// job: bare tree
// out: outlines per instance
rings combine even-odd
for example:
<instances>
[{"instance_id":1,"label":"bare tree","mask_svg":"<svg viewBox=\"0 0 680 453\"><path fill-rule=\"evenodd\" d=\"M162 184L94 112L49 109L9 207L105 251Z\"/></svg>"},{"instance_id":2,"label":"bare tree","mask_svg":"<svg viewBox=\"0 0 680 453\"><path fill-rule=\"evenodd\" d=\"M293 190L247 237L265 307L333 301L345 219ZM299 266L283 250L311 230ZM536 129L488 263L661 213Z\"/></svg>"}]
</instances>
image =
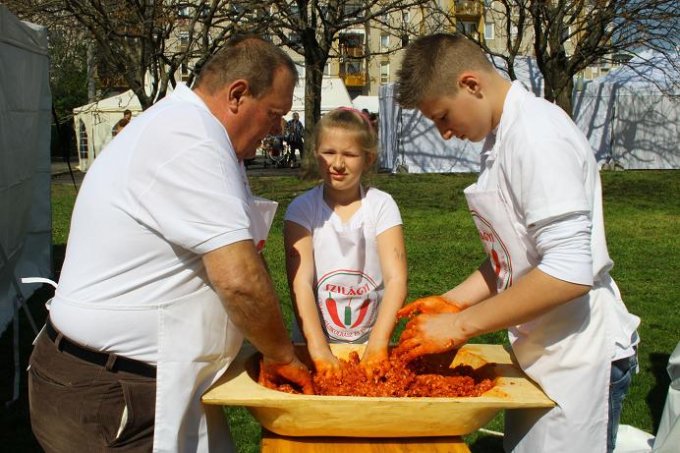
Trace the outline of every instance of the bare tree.
<instances>
[{"instance_id":1,"label":"bare tree","mask_svg":"<svg viewBox=\"0 0 680 453\"><path fill-rule=\"evenodd\" d=\"M407 31L400 20L395 20L390 16L395 15L401 17L401 12L409 8L425 4L430 0L369 0L365 1L349 0L322 1L318 0L275 0L270 3L269 30L276 40L300 55L304 58L305 76L305 110L306 126L311 126L320 118L321 108L321 91L324 68L330 58L342 57L341 44L337 44L342 31L359 28L368 29L372 24L383 27L401 38ZM366 44L361 59L371 56ZM306 127L307 135L312 127Z\"/></svg>"},{"instance_id":2,"label":"bare tree","mask_svg":"<svg viewBox=\"0 0 680 453\"><path fill-rule=\"evenodd\" d=\"M179 0L147 0L139 1L129 0L109 1L93 0L61 0L66 11L70 12L88 31L95 41L101 58L110 64L123 79L126 85L135 92L143 108L147 108L166 94L169 87L177 84L176 74L184 72L185 81L191 82L198 67L231 36L236 33L256 29L256 21L252 20L257 9L255 2L244 1L206 0L193 1Z\"/></svg>"},{"instance_id":3,"label":"bare tree","mask_svg":"<svg viewBox=\"0 0 680 453\"><path fill-rule=\"evenodd\" d=\"M677 48L680 38L680 2L672 0L493 0L485 9L486 18L501 24L504 45L499 48L491 48L482 36L462 30L468 36L478 42L487 53L504 61L511 79L515 79L515 59L522 54L534 56L544 79L544 97L557 104L570 114L572 113L572 97L575 77L587 68L613 62L625 64L625 59L646 49L653 49L662 54L673 68L680 69ZM445 11L439 13L452 25L457 22L455 14Z\"/></svg>"},{"instance_id":4,"label":"bare tree","mask_svg":"<svg viewBox=\"0 0 680 453\"><path fill-rule=\"evenodd\" d=\"M10 0L27 15L31 14L52 20L51 28L58 27L62 30L76 22L84 32L84 39L93 41L100 81L104 85L117 84L133 90L144 109L165 96L169 88L177 85L179 73L184 81L191 83L198 69L232 34L259 31L257 17L263 11L261 4L253 1L203 0L194 1L186 0Z\"/></svg>"}]
</instances>

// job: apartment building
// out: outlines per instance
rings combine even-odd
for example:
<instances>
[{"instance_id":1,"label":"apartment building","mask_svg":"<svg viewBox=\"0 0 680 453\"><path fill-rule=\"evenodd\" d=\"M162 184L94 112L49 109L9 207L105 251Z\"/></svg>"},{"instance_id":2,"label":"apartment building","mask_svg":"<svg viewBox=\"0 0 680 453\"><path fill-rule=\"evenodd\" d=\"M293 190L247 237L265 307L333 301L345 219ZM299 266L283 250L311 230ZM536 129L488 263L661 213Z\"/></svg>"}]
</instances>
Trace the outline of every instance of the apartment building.
<instances>
[{"instance_id":1,"label":"apartment building","mask_svg":"<svg viewBox=\"0 0 680 453\"><path fill-rule=\"evenodd\" d=\"M508 29L512 39L517 39L520 31L517 26L517 13L505 11L505 3L492 0L446 0L438 2L441 12L439 17L423 7L414 7L393 13L381 19L388 27L368 23L343 30L337 40L336 56L329 59L325 69L327 75L336 75L342 78L351 96L366 95L377 96L381 85L394 82L401 63L403 48L409 40L419 35L436 31L449 31L458 30L483 41L492 51L504 53ZM589 80L607 73L613 66L609 61L587 68L583 73L583 79ZM520 55L532 55L533 49L530 25L524 27ZM565 36L567 53L573 51L578 34L568 29Z\"/></svg>"}]
</instances>

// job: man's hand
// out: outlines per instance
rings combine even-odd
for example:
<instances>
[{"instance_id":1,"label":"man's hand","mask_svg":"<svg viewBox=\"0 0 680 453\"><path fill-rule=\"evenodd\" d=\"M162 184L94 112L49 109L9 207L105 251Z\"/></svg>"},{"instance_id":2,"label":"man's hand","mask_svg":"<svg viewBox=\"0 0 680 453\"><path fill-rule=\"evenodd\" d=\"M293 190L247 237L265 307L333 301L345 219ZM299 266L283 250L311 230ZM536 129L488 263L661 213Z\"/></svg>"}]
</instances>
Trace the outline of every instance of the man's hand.
<instances>
[{"instance_id":1,"label":"man's hand","mask_svg":"<svg viewBox=\"0 0 680 453\"><path fill-rule=\"evenodd\" d=\"M398 318L412 317L417 314L457 313L461 311L461 308L453 302L447 300L440 296L435 295L418 299L400 309L397 313Z\"/></svg>"},{"instance_id":2,"label":"man's hand","mask_svg":"<svg viewBox=\"0 0 680 453\"><path fill-rule=\"evenodd\" d=\"M310 372L307 368L297 357L293 357L293 361L286 363L280 363L272 362L265 358L261 361L260 383L271 388L273 383L283 381L287 381L292 383L302 390L303 394L315 394L314 388Z\"/></svg>"}]
</instances>

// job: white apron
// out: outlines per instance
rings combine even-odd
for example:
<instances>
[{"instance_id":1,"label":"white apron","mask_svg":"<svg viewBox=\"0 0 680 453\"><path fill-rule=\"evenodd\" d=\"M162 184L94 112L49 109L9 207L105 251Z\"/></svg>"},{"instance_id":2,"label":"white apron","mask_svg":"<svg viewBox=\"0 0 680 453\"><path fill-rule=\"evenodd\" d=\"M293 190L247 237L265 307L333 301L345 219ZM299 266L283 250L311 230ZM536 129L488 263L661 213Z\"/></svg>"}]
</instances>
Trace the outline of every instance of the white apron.
<instances>
[{"instance_id":1,"label":"white apron","mask_svg":"<svg viewBox=\"0 0 680 453\"><path fill-rule=\"evenodd\" d=\"M513 352L525 373L540 385L544 392L559 405L551 410L508 410L505 414L505 431L504 446L507 451L532 453L555 452L605 452L608 414L608 394L612 349L607 340L604 311L609 301L600 299L615 297L611 290L604 288L593 288L589 294L567 303L532 321L508 329ZM485 249L497 277L497 291L502 292L538 264L538 255L527 239L526 229L504 198L500 190L500 177L497 163L493 162L502 139L500 132L487 164L489 187L495 187L490 191L480 191L475 183L464 190L468 205Z\"/></svg>"},{"instance_id":2,"label":"white apron","mask_svg":"<svg viewBox=\"0 0 680 453\"><path fill-rule=\"evenodd\" d=\"M377 248L375 231L368 231L364 228L371 214L362 200L362 205L347 223L339 226L340 220L325 203L331 217L321 228L315 230L313 236L313 248L322 252L315 255L317 301L323 328L331 342L341 342L362 343L366 342L377 317L379 304L383 297L384 286ZM361 224L352 224L361 216ZM361 195L364 199L364 191L362 187Z\"/></svg>"},{"instance_id":3,"label":"white apron","mask_svg":"<svg viewBox=\"0 0 680 453\"><path fill-rule=\"evenodd\" d=\"M161 304L159 311L159 349L157 371L156 407L153 452L229 452L234 450L224 413L220 406L201 405L200 397L226 369L237 354L242 344L243 337L238 328L231 323L224 306L216 292L209 286L193 294ZM251 211L251 232L259 249L263 247L277 206L275 202L252 196L250 205Z\"/></svg>"}]
</instances>

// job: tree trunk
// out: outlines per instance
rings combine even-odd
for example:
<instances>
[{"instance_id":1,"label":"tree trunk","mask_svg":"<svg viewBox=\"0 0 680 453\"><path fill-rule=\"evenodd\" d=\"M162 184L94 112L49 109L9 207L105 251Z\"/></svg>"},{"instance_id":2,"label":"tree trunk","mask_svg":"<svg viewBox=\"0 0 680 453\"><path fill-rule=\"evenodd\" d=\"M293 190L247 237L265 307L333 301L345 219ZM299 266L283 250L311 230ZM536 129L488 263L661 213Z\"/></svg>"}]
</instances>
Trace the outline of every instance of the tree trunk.
<instances>
[{"instance_id":1,"label":"tree trunk","mask_svg":"<svg viewBox=\"0 0 680 453\"><path fill-rule=\"evenodd\" d=\"M305 156L311 156L313 149L313 145L311 142L311 137L314 126L321 116L321 99L323 75L323 71L326 60L313 52L308 52L305 56L305 99L304 103L305 107L305 141L304 145L305 149Z\"/></svg>"}]
</instances>

